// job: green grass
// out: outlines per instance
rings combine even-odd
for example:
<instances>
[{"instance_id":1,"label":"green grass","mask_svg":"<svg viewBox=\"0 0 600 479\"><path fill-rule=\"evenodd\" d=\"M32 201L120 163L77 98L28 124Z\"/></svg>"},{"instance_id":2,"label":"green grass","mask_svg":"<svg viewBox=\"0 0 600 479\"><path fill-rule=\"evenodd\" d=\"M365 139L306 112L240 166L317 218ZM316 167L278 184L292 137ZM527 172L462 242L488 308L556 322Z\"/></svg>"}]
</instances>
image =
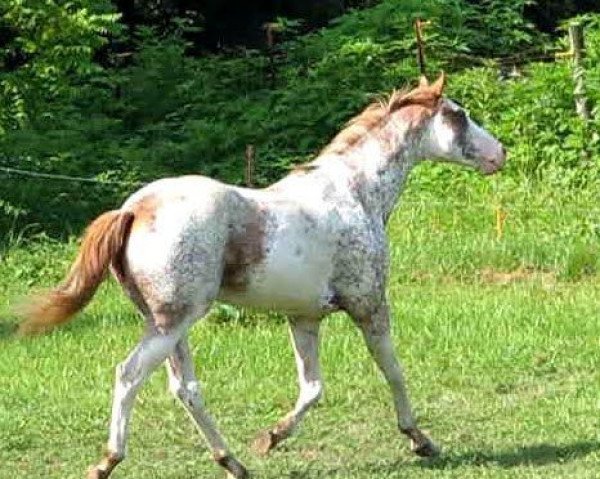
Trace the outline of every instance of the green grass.
<instances>
[{"instance_id":1,"label":"green grass","mask_svg":"<svg viewBox=\"0 0 600 479\"><path fill-rule=\"evenodd\" d=\"M596 271L598 256L594 248L594 228L577 227L595 221L593 207L576 215L566 201L534 210L524 202L511 208L502 239L496 236L493 204L482 202L458 208L456 204L400 208L390 226L393 266L389 293L394 315L394 339L406 369L413 401L421 424L444 448L443 456L433 461L414 458L396 428L389 392L351 322L341 314L327 319L323 326L322 357L326 391L324 401L310 413L298 434L266 458L255 457L248 446L255 433L273 423L293 405L296 395L296 373L284 322L247 314L244 321L224 323L213 318L195 325L190 336L198 373L203 383L207 403L236 455L260 478L324 478L596 478L600 456L600 319L600 285ZM0 329L0 478L80 478L89 465L98 459L106 440L114 368L142 334L142 324L118 288L109 282L78 320L48 336L26 340L13 339L9 320ZM153 477L160 478L223 477L184 412L166 390L166 372L161 368L144 388L135 406L128 459L115 471L114 478ZM43 241L12 248L3 256L0 274L0 305L6 306L32 285L56 282L74 247Z\"/></svg>"}]
</instances>

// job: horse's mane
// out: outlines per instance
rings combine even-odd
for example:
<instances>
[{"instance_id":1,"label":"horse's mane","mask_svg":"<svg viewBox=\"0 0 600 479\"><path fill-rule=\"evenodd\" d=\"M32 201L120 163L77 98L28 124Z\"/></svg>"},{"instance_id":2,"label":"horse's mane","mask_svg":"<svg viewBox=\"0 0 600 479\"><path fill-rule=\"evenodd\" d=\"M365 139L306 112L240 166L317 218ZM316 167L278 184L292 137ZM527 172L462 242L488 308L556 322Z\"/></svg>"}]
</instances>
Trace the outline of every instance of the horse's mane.
<instances>
[{"instance_id":1,"label":"horse's mane","mask_svg":"<svg viewBox=\"0 0 600 479\"><path fill-rule=\"evenodd\" d=\"M410 105L420 105L433 110L437 105L439 98L431 88L427 87L419 87L412 90L405 89L399 90L393 90L387 99L382 99L376 100L369 105L359 114L351 119L346 125L322 151L321 154L326 153L342 153L358 143L364 138L366 134L383 125L391 114L403 107Z\"/></svg>"},{"instance_id":2,"label":"horse's mane","mask_svg":"<svg viewBox=\"0 0 600 479\"><path fill-rule=\"evenodd\" d=\"M327 153L340 154L345 153L351 148L362 141L368 133L384 125L392 113L405 106L412 105L421 105L433 111L438 105L440 94L434 89L429 86L420 86L411 90L407 88L392 91L386 98L377 99L370 104L360 113L348 121L346 125L320 153L319 156ZM313 170L317 166L312 162L294 166L294 171L304 172Z\"/></svg>"}]
</instances>

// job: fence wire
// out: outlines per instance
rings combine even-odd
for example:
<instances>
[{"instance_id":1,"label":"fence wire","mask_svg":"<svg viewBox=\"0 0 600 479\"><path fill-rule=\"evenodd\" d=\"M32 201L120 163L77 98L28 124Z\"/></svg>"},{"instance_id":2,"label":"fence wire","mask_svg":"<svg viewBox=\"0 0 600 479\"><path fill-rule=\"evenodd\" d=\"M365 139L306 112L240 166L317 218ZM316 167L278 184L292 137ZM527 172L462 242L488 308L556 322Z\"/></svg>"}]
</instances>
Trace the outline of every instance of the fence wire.
<instances>
[{"instance_id":1,"label":"fence wire","mask_svg":"<svg viewBox=\"0 0 600 479\"><path fill-rule=\"evenodd\" d=\"M74 176L59 174L43 173L15 168L10 167L0 166L0 172L2 172L9 176L13 174L31 178L48 179L85 183L109 185L132 186L140 186L144 184L143 182L127 182L115 180L106 180L95 178Z\"/></svg>"},{"instance_id":2,"label":"fence wire","mask_svg":"<svg viewBox=\"0 0 600 479\"><path fill-rule=\"evenodd\" d=\"M4 173L9 179L11 176L36 179L44 179L73 182L94 185L109 185L129 187L141 187L150 183L155 180L143 181L124 181L67 175L61 174L45 173L10 167L0 166L0 173ZM398 200L398 205L403 205L416 207L441 206L451 206L463 205L485 207L494 210L502 209L508 213L512 210L510 199L497 198L496 200L482 201L481 200L473 201L468 198L461 198L443 199L432 197L413 199L402 197ZM600 202L587 205L577 205L569 204L567 209L569 214L574 212L600 215ZM555 209L565 207L563 203L560 202L552 204L546 204L546 209ZM531 205L527 208L542 209L537 205L535 206ZM518 210L524 209L520 205L515 208ZM244 186L242 185L231 185L234 186Z\"/></svg>"}]
</instances>

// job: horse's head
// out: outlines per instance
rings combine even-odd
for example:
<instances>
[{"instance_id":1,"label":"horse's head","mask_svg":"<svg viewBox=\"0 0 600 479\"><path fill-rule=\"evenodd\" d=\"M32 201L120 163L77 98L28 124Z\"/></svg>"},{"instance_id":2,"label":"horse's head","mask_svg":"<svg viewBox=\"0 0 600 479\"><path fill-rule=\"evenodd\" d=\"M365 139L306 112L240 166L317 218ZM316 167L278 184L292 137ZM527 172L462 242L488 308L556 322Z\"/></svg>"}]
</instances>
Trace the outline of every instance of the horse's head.
<instances>
[{"instance_id":1,"label":"horse's head","mask_svg":"<svg viewBox=\"0 0 600 479\"><path fill-rule=\"evenodd\" d=\"M445 78L443 73L432 85L428 83L425 77L421 77L420 86L408 94L408 98L414 98L414 103L428 110L429 121L423 124L424 128L421 138L421 156L425 158L458 163L467 165L479 170L485 174L492 174L496 172L503 166L506 156L506 152L500 141L472 120L464 109L456 102L443 96Z\"/></svg>"}]
</instances>

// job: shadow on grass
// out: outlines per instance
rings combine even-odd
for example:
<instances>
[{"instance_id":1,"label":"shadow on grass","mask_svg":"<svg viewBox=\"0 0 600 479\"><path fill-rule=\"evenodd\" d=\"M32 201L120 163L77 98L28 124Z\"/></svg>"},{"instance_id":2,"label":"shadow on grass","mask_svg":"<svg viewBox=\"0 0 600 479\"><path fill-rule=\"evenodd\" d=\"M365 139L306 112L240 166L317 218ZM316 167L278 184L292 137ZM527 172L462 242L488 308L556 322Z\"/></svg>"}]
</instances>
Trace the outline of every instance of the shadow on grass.
<instances>
[{"instance_id":1,"label":"shadow on grass","mask_svg":"<svg viewBox=\"0 0 600 479\"><path fill-rule=\"evenodd\" d=\"M0 321L0 340L4 340L13 338L17 329L17 324L15 323Z\"/></svg>"},{"instance_id":2,"label":"shadow on grass","mask_svg":"<svg viewBox=\"0 0 600 479\"><path fill-rule=\"evenodd\" d=\"M512 450L494 452L480 451L474 451L458 455L441 456L440 458L431 460L423 460L420 464L423 468L438 469L447 469L472 465L478 466L487 465L503 468L508 468L526 465L540 466L548 464L568 462L586 456L592 452L600 450L600 442L584 441L564 445L540 444L525 446Z\"/></svg>"},{"instance_id":3,"label":"shadow on grass","mask_svg":"<svg viewBox=\"0 0 600 479\"><path fill-rule=\"evenodd\" d=\"M326 469L320 469L317 463L312 463L309 469L292 471L289 479L312 479L343 475L350 472L360 477L364 474L369 477L388 477L396 474L401 470L409 468L421 468L439 470L449 469L487 466L498 469L525 466L542 466L550 464L564 463L582 458L600 449L600 442L585 441L564 445L540 444L521 447L515 450L494 452L474 451L456 455L444 455L436 459L425 459L412 463L407 463L405 459L373 462L366 462L357 467L353 465L349 471L341 468Z\"/></svg>"}]
</instances>

